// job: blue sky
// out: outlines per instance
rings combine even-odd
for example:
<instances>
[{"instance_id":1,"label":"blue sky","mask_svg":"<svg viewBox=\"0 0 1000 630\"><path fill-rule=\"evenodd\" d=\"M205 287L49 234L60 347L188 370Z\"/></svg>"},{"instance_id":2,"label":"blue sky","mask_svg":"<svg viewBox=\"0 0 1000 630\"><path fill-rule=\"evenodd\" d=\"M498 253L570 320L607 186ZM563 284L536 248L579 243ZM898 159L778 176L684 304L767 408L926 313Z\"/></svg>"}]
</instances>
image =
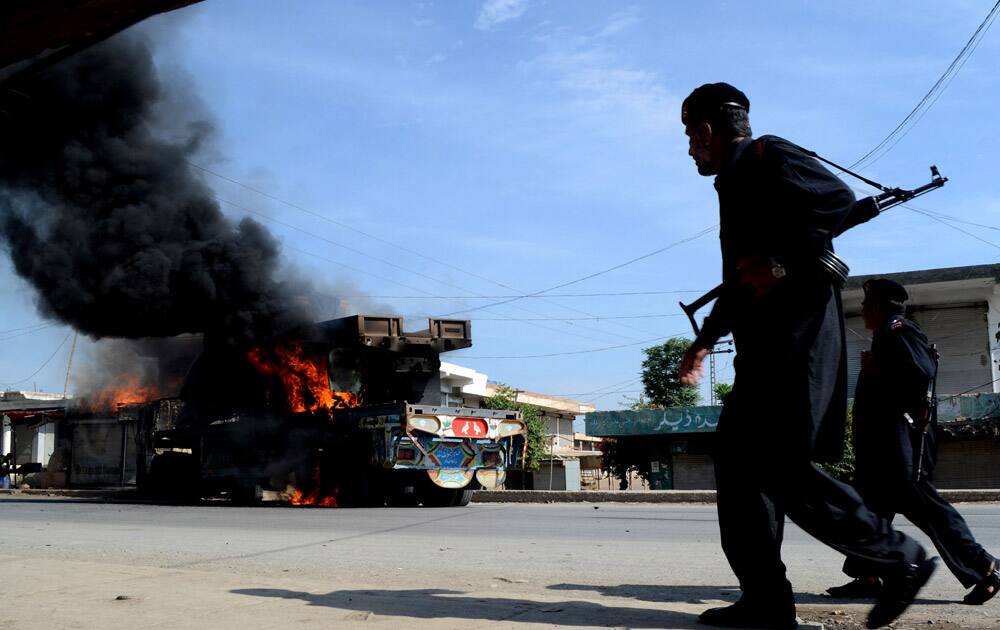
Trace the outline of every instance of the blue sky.
<instances>
[{"instance_id":1,"label":"blue sky","mask_svg":"<svg viewBox=\"0 0 1000 630\"><path fill-rule=\"evenodd\" d=\"M697 233L718 221L712 180L698 176L688 156L678 105L690 90L703 82L729 81L749 94L754 132L780 134L842 163L851 163L872 148L911 110L967 40L994 3L965 1L703 3L492 0L485 2L207 2L143 24L159 41L158 60L165 73L185 75L220 126L215 171L326 217L326 221L206 174L221 199L252 209L283 243L287 262L357 309L404 314L413 329L425 327L423 319L493 302L462 297L533 292L599 271ZM475 346L448 358L520 388L590 400L602 408L617 408L625 392L637 390L642 340L689 332L676 302L689 294L530 298L472 313ZM934 162L952 182L915 205L972 221L1000 225L1000 201L996 194L999 32L991 31L933 107L897 146L863 173L887 183L909 187L924 183ZM858 274L997 262L1000 249L902 208L840 238L837 249ZM695 290L713 287L719 276L718 235L714 232L660 254L552 294ZM62 391L69 345L67 328L55 326L34 332L0 334L0 387ZM32 292L0 259L0 331L41 323ZM962 225L981 238L1000 244L1000 232ZM628 347L583 354L560 354L623 345ZM224 211L240 218L245 211L224 203ZM578 318L659 316L599 321Z\"/></svg>"}]
</instances>

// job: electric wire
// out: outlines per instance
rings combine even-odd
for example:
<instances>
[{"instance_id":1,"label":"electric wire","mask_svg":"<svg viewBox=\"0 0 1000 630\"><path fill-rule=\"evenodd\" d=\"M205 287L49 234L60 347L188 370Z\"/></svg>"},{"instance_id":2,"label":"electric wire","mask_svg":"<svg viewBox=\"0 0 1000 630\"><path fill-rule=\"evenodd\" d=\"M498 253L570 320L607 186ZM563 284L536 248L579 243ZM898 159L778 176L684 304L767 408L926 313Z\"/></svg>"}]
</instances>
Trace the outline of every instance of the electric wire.
<instances>
[{"instance_id":1,"label":"electric wire","mask_svg":"<svg viewBox=\"0 0 1000 630\"><path fill-rule=\"evenodd\" d=\"M345 295L340 297L359 299L363 298L380 299L439 299L443 300L490 299L498 299L514 297L518 295L438 295L428 294L426 295ZM705 290L664 290L662 291L603 292L567 294L556 294L557 297L578 298L603 297L648 296L657 295L688 294L690 293L703 294ZM539 297L541 296L522 296L528 298Z\"/></svg>"},{"instance_id":2,"label":"electric wire","mask_svg":"<svg viewBox=\"0 0 1000 630\"><path fill-rule=\"evenodd\" d=\"M543 318L519 318L515 317L507 318L473 318L473 321L502 321L509 322L532 321L602 321L606 320L639 319L664 318L682 317L682 314L672 313L667 314L632 315L628 316L598 316L582 318L563 317Z\"/></svg>"},{"instance_id":3,"label":"electric wire","mask_svg":"<svg viewBox=\"0 0 1000 630\"><path fill-rule=\"evenodd\" d=\"M976 41L986 34L993 22L1000 7L1000 0L998 0L954 59L912 110L904 118L885 138L858 160L851 165L849 169L857 169L863 164L867 167L875 163L886 151L873 158L875 154L901 134L905 135L916 122L914 118L924 107L932 97L946 86L950 76L955 75L964 63L964 59L975 49ZM912 121L909 127L906 126Z\"/></svg>"},{"instance_id":4,"label":"electric wire","mask_svg":"<svg viewBox=\"0 0 1000 630\"><path fill-rule=\"evenodd\" d=\"M48 323L36 327L11 334L6 334L0 333L0 342L10 340L45 330L57 326L57 324L52 323Z\"/></svg>"},{"instance_id":5,"label":"electric wire","mask_svg":"<svg viewBox=\"0 0 1000 630\"><path fill-rule=\"evenodd\" d=\"M22 379L14 381L9 381L4 383L4 386L8 387L22 383L31 379L43 370L52 360L69 339L73 333L72 331L67 334L49 357L49 358L45 360L39 368L30 375Z\"/></svg>"},{"instance_id":6,"label":"electric wire","mask_svg":"<svg viewBox=\"0 0 1000 630\"><path fill-rule=\"evenodd\" d=\"M605 269L537 291L521 296L513 297L502 301L476 307L476 308L444 314L443 317L464 313L509 303L529 297L537 297L555 290L569 286L597 277L659 254L674 248L680 245L697 239L716 230L720 225L714 224L692 235L673 242L668 245Z\"/></svg>"},{"instance_id":7,"label":"electric wire","mask_svg":"<svg viewBox=\"0 0 1000 630\"><path fill-rule=\"evenodd\" d=\"M465 291L464 287L453 283L437 279L424 273L415 271L379 257L368 254L356 248L349 246L306 229L270 216L267 214L241 204L236 203L216 195L218 201L269 222L282 226L330 244L358 254L365 257L390 266L396 269L419 276L445 286ZM582 326L577 326L581 329L630 340L635 338L622 335L609 331L592 329ZM573 336L580 336L577 332L561 329L548 329L556 332L560 332ZM454 298L445 298L450 300L467 299L463 296ZM414 287L407 287L422 293L428 293ZM583 336L584 339L596 340L590 336ZM527 309L521 309L527 312L533 312Z\"/></svg>"},{"instance_id":8,"label":"electric wire","mask_svg":"<svg viewBox=\"0 0 1000 630\"><path fill-rule=\"evenodd\" d=\"M663 336L627 344L623 344L611 346L574 351L529 355L489 356L484 356L464 355L451 357L455 359L473 359L477 360L486 359L529 359L554 357L587 354L627 348L633 347L649 343L661 342L666 340L680 337L686 334L682 332L667 336Z\"/></svg>"},{"instance_id":9,"label":"electric wire","mask_svg":"<svg viewBox=\"0 0 1000 630\"><path fill-rule=\"evenodd\" d=\"M524 292L504 283L477 273L469 271L452 263L446 262L415 249L403 246L324 215L261 190L191 161L185 161L194 168L228 182L319 219L350 230L371 239L391 246L396 249L410 253L440 265L518 293L523 295ZM586 315L592 316L592 314L577 308L549 301L555 306ZM613 322L613 324L648 334L649 332L624 324ZM253 212L259 216L267 216L260 213ZM236 204L228 201L220 200L225 203ZM636 261L645 258L640 256ZM246 211L251 211L245 208L240 208ZM417 274L425 277L429 277L423 274Z\"/></svg>"},{"instance_id":10,"label":"electric wire","mask_svg":"<svg viewBox=\"0 0 1000 630\"><path fill-rule=\"evenodd\" d=\"M220 197L215 197L218 201L268 221L328 243L348 250L390 266L394 268L414 274L453 288L464 289L463 287L435 279L425 274L409 270L401 266L378 257L369 255L355 248L343 244L287 222L269 216L263 213ZM427 295L413 297L425 299L445 299L454 301L468 298L470 296L435 296L416 287L403 284L397 281L379 278ZM549 331L565 334L593 341L602 341L602 340L570 330L547 327L537 323L533 325ZM298 251L356 271L362 271L356 268L334 260L296 248L291 248ZM355 299L363 298L374 299L390 299L382 296L355 296ZM347 298L351 296L331 296ZM620 337L614 333L604 333ZM375 275L368 272L362 272L368 275Z\"/></svg>"}]
</instances>

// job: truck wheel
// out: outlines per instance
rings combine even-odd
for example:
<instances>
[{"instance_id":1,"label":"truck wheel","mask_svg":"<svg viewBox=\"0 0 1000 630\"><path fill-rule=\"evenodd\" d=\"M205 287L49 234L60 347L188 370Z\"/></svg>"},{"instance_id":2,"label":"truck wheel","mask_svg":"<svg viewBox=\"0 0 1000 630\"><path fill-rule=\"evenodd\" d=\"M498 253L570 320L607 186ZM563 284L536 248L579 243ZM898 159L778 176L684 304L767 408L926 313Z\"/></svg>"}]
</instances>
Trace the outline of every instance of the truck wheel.
<instances>
[{"instance_id":1,"label":"truck wheel","mask_svg":"<svg viewBox=\"0 0 1000 630\"><path fill-rule=\"evenodd\" d=\"M455 489L441 488L429 482L421 494L421 502L426 507L464 507L471 501L473 490L469 489Z\"/></svg>"},{"instance_id":2,"label":"truck wheel","mask_svg":"<svg viewBox=\"0 0 1000 630\"><path fill-rule=\"evenodd\" d=\"M468 505L473 497L474 490L468 489L462 489L457 491L456 501L453 506L460 507L464 507Z\"/></svg>"},{"instance_id":3,"label":"truck wheel","mask_svg":"<svg viewBox=\"0 0 1000 630\"><path fill-rule=\"evenodd\" d=\"M232 503L245 506L257 505L261 503L263 499L263 488L261 484L255 480L243 480L235 484L231 490L230 496Z\"/></svg>"},{"instance_id":4,"label":"truck wheel","mask_svg":"<svg viewBox=\"0 0 1000 630\"><path fill-rule=\"evenodd\" d=\"M177 501L195 501L200 497L197 462L192 453L166 452L154 456L151 462L146 491L153 497Z\"/></svg>"}]
</instances>

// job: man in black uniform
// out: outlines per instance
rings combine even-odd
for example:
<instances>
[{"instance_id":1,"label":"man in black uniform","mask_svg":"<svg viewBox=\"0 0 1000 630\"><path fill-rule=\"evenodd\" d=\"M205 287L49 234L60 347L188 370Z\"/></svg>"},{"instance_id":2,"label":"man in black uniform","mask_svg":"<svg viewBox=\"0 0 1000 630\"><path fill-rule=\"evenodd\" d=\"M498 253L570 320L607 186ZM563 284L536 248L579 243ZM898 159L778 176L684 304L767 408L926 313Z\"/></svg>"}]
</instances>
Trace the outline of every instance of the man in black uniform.
<instances>
[{"instance_id":1,"label":"man in black uniform","mask_svg":"<svg viewBox=\"0 0 1000 630\"><path fill-rule=\"evenodd\" d=\"M979 605L996 595L1000 582L997 560L978 544L961 516L937 491L930 481L935 461L934 435L936 420L928 394L937 371L936 357L926 337L917 325L903 316L907 292L903 286L891 280L879 278L865 282L862 314L866 328L873 331L871 350L864 353L854 399L855 486L869 507L891 520L897 512L902 514L929 536L948 567L965 588L973 589L964 598L965 603ZM827 590L834 597L876 597L881 591L881 581L863 561L848 557L843 571L856 580Z\"/></svg>"},{"instance_id":2,"label":"man in black uniform","mask_svg":"<svg viewBox=\"0 0 1000 630\"><path fill-rule=\"evenodd\" d=\"M870 563L887 584L867 621L870 628L891 622L907 608L935 568L917 542L892 528L888 520L867 509L856 491L824 474L813 462L842 457L846 414L846 377L841 295L819 260L832 249L831 239L855 200L849 188L796 146L776 136L751 138L746 95L729 84L715 83L696 88L682 105L682 119L689 137L689 152L702 175L714 175L720 203L723 291L682 363L681 381L697 384L705 356L722 335L732 332L736 346L735 383L725 402L717 431L716 473L718 510L722 546L744 593L736 605L707 611L699 618L705 624L732 627L795 628L795 604L780 555L784 514L816 538L843 553Z\"/></svg>"}]
</instances>

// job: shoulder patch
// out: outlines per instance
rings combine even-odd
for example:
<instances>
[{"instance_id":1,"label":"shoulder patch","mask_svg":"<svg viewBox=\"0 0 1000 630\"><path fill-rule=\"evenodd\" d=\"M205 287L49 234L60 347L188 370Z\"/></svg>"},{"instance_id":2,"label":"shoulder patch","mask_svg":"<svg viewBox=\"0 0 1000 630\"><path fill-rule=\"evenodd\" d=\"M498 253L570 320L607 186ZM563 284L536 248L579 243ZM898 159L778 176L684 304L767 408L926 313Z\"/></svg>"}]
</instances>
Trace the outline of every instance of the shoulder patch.
<instances>
[{"instance_id":1,"label":"shoulder patch","mask_svg":"<svg viewBox=\"0 0 1000 630\"><path fill-rule=\"evenodd\" d=\"M903 328L904 324L902 319L894 319L890 325L890 330L898 330Z\"/></svg>"},{"instance_id":2,"label":"shoulder patch","mask_svg":"<svg viewBox=\"0 0 1000 630\"><path fill-rule=\"evenodd\" d=\"M754 155L759 159L763 159L764 155L765 148L763 138L755 140L752 144Z\"/></svg>"}]
</instances>

